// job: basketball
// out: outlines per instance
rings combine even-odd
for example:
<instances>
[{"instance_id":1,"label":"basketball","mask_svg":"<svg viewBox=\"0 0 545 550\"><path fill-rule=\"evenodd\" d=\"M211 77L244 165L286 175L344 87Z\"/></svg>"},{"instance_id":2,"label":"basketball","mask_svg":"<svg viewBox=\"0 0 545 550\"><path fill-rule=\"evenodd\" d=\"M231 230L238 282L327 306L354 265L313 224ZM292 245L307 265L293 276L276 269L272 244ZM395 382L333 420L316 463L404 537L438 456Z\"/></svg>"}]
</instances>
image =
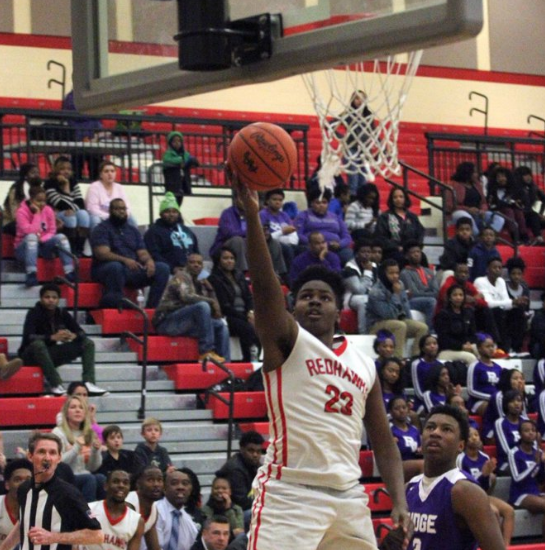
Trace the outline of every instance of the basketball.
<instances>
[{"instance_id":1,"label":"basketball","mask_svg":"<svg viewBox=\"0 0 545 550\"><path fill-rule=\"evenodd\" d=\"M288 133L280 127L271 123L259 122L243 127L235 136L230 145L228 153L228 161L234 173L253 190L260 191L283 187L290 178L295 170L297 159L297 152L295 143Z\"/></svg>"}]
</instances>

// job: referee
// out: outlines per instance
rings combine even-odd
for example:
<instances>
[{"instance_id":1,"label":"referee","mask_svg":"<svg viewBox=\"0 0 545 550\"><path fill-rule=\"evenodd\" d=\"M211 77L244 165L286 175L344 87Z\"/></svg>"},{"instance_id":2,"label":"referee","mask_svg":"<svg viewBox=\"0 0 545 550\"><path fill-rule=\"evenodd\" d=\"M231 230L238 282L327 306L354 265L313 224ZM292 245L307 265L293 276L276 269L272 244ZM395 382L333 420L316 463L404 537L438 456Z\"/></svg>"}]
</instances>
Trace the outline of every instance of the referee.
<instances>
[{"instance_id":1,"label":"referee","mask_svg":"<svg viewBox=\"0 0 545 550\"><path fill-rule=\"evenodd\" d=\"M0 550L11 550L19 543L21 550L71 550L72 545L102 544L104 539L99 522L92 517L86 501L78 490L55 475L56 468L61 460L61 442L55 434L37 432L30 437L28 447L28 457L33 466L33 479L22 484L18 489L19 519L8 536L0 546Z\"/></svg>"}]
</instances>

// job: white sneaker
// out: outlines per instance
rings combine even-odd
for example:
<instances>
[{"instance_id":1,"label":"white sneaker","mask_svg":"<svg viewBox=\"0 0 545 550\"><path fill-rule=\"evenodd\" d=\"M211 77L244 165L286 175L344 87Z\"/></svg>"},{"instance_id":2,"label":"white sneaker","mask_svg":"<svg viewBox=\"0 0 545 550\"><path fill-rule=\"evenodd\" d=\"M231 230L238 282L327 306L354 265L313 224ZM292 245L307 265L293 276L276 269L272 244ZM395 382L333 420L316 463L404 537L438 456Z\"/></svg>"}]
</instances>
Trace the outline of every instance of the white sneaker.
<instances>
[{"instance_id":1,"label":"white sneaker","mask_svg":"<svg viewBox=\"0 0 545 550\"><path fill-rule=\"evenodd\" d=\"M85 385L88 391L90 396L104 396L109 395L110 392L107 390L99 387L93 383L89 382L85 382Z\"/></svg>"},{"instance_id":2,"label":"white sneaker","mask_svg":"<svg viewBox=\"0 0 545 550\"><path fill-rule=\"evenodd\" d=\"M51 393L56 396L61 396L66 394L66 390L62 384L58 384L60 385L51 388Z\"/></svg>"}]
</instances>

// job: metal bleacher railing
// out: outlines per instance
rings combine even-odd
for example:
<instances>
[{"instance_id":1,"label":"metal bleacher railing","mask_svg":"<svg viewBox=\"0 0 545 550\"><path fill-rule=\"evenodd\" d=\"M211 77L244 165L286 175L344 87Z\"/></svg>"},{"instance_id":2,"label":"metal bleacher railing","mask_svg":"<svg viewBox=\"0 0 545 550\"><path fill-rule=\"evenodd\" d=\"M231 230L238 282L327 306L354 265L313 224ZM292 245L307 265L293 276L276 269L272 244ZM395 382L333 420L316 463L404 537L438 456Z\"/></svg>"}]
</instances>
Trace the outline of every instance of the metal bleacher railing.
<instances>
[{"instance_id":1,"label":"metal bleacher railing","mask_svg":"<svg viewBox=\"0 0 545 550\"><path fill-rule=\"evenodd\" d=\"M184 133L184 148L199 160L200 166L192 170L193 186L226 186L223 170L229 144L236 131L254 121L248 120L212 119L136 114L131 115L111 114L98 117L93 117L68 111L49 111L0 108L0 178L13 177L22 163L31 161L39 165L43 177L47 174L52 160L59 154L67 155L77 162L76 177L84 181L92 177L80 168L85 163L89 165L107 159L119 166L118 182L132 184L148 184L148 168L159 161L167 148L167 134L174 130ZM309 176L308 153L308 125L277 122L291 135L297 146L299 162L288 187L292 189L305 189L305 183ZM100 121L102 128L87 130L82 121Z\"/></svg>"}]
</instances>

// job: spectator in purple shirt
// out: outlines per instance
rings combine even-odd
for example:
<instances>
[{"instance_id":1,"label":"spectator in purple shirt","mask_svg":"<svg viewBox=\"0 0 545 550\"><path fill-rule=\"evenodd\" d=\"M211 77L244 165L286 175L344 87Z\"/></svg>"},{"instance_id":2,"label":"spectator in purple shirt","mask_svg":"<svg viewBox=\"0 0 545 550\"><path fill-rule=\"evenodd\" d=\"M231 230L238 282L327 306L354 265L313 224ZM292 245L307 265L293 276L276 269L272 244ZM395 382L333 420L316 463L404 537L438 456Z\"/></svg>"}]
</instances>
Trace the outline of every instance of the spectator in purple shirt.
<instances>
[{"instance_id":1,"label":"spectator in purple shirt","mask_svg":"<svg viewBox=\"0 0 545 550\"><path fill-rule=\"evenodd\" d=\"M315 231L309 235L308 250L295 257L292 263L290 271L290 285L308 267L312 265L322 265L333 272L341 273L341 264L338 256L328 250L328 245L323 235L319 232Z\"/></svg>"},{"instance_id":2,"label":"spectator in purple shirt","mask_svg":"<svg viewBox=\"0 0 545 550\"><path fill-rule=\"evenodd\" d=\"M246 241L247 225L243 203L234 193L233 200L233 206L226 208L222 213L219 221L218 230L213 244L209 252L210 256L214 257L224 245L228 247L235 253L236 262L235 268L243 272L247 271L248 267L246 257ZM280 243L272 238L267 230L267 242L273 263L274 270L278 275L282 275L287 272Z\"/></svg>"},{"instance_id":3,"label":"spectator in purple shirt","mask_svg":"<svg viewBox=\"0 0 545 550\"><path fill-rule=\"evenodd\" d=\"M308 197L309 208L298 215L294 222L299 236L300 245L308 245L310 235L315 232L320 232L323 236L330 250L338 255L343 265L348 261L353 258L353 253L350 247L352 243L352 239L344 221L334 214L328 211L329 203L331 199L331 192L328 188L322 192L319 188L309 190Z\"/></svg>"}]
</instances>

